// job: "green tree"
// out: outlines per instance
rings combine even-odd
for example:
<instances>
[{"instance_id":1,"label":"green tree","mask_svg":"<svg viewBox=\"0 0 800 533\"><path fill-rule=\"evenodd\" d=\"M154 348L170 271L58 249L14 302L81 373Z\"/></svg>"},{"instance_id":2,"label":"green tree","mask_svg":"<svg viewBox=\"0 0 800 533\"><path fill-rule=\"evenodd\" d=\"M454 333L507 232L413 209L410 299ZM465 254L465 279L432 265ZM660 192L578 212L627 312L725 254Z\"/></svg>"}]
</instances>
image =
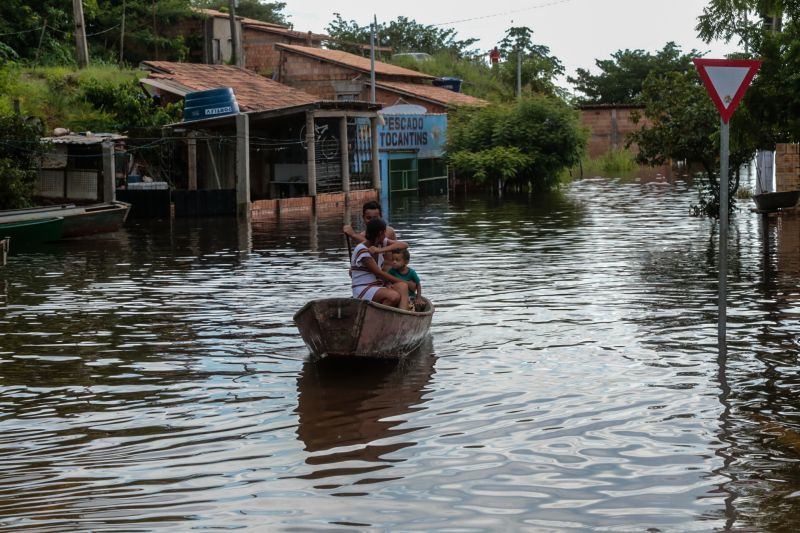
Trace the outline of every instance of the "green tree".
<instances>
[{"instance_id":1,"label":"green tree","mask_svg":"<svg viewBox=\"0 0 800 533\"><path fill-rule=\"evenodd\" d=\"M478 39L470 38L462 40L458 39L456 30L449 28L445 29L430 25L423 25L412 19L400 15L396 20L378 24L376 45L392 48L395 53L402 52L424 52L432 55L442 52L449 52L459 57L466 57L475 54L475 50L469 48L476 43ZM334 13L335 19L329 23L326 29L327 34L334 40L329 44L330 48L348 51L357 53L363 50L360 45L366 45L370 43L371 33L371 23L361 26L355 20L345 21L339 13Z\"/></svg>"},{"instance_id":2,"label":"green tree","mask_svg":"<svg viewBox=\"0 0 800 533\"><path fill-rule=\"evenodd\" d=\"M462 175L479 182L494 181L501 193L509 184L526 185L539 190L550 189L558 183L558 176L561 171L579 162L585 150L587 132L580 126L576 112L560 99L543 95L532 95L513 104L487 106L482 108L462 108L451 114L448 127L447 157Z\"/></svg>"},{"instance_id":3,"label":"green tree","mask_svg":"<svg viewBox=\"0 0 800 533\"><path fill-rule=\"evenodd\" d=\"M37 163L43 148L40 142L37 126L16 115L0 115L0 209L10 209L28 207L33 194L37 172Z\"/></svg>"},{"instance_id":4,"label":"green tree","mask_svg":"<svg viewBox=\"0 0 800 533\"><path fill-rule=\"evenodd\" d=\"M650 73L662 76L669 72L687 73L694 70L692 59L701 55L695 50L683 55L680 47L673 42L668 42L663 49L652 54L643 50L620 50L612 54L610 59L596 60L595 64L601 73L594 75L586 69L576 69L576 76L567 78L583 96L578 99L582 103L605 104L632 104L642 91L642 85Z\"/></svg>"},{"instance_id":5,"label":"green tree","mask_svg":"<svg viewBox=\"0 0 800 533\"><path fill-rule=\"evenodd\" d=\"M521 54L521 81L523 88L526 92L549 94L559 94L554 78L564 73L564 67L557 57L550 55L549 47L533 42L533 31L527 27L510 27L506 32L505 37L497 44L503 60L498 71L501 79L507 87L516 87L517 75L518 55Z\"/></svg>"}]
</instances>

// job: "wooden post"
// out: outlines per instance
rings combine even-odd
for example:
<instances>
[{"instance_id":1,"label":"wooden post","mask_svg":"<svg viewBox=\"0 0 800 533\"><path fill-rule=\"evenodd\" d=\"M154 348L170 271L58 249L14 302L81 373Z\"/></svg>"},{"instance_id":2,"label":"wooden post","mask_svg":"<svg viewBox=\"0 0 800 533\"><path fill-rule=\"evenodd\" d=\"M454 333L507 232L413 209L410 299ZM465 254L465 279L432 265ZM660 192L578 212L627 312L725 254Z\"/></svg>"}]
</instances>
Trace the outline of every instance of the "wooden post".
<instances>
[{"instance_id":1,"label":"wooden post","mask_svg":"<svg viewBox=\"0 0 800 533\"><path fill-rule=\"evenodd\" d=\"M116 171L115 166L114 143L110 141L104 141L102 145L103 185L103 202L111 202L115 201L115 192L116 188L115 177Z\"/></svg>"},{"instance_id":2,"label":"wooden post","mask_svg":"<svg viewBox=\"0 0 800 533\"><path fill-rule=\"evenodd\" d=\"M339 136L341 159L342 193L343 191L345 198L345 205L350 205L350 179L349 156L349 150L347 134L347 117L343 116L340 120Z\"/></svg>"},{"instance_id":3,"label":"wooden post","mask_svg":"<svg viewBox=\"0 0 800 533\"><path fill-rule=\"evenodd\" d=\"M379 156L378 135L378 118L373 116L370 120L371 128L371 146L372 168L372 183L373 187L378 193L380 198L381 182L381 172Z\"/></svg>"},{"instance_id":4,"label":"wooden post","mask_svg":"<svg viewBox=\"0 0 800 533\"><path fill-rule=\"evenodd\" d=\"M197 131L192 131L188 133L187 146L187 154L188 190L197 190Z\"/></svg>"},{"instance_id":5,"label":"wooden post","mask_svg":"<svg viewBox=\"0 0 800 533\"><path fill-rule=\"evenodd\" d=\"M314 198L314 205L317 194L316 189L316 162L315 139L315 131L314 114L312 110L306 113L306 140L307 163L308 195Z\"/></svg>"},{"instance_id":6,"label":"wooden post","mask_svg":"<svg viewBox=\"0 0 800 533\"><path fill-rule=\"evenodd\" d=\"M86 68L89 62L87 42L86 38L82 0L73 0L73 9L75 32L76 43L77 61L80 69Z\"/></svg>"},{"instance_id":7,"label":"wooden post","mask_svg":"<svg viewBox=\"0 0 800 533\"><path fill-rule=\"evenodd\" d=\"M7 262L7 257L9 250L10 246L10 238L7 237L0 239L0 266L4 266Z\"/></svg>"},{"instance_id":8,"label":"wooden post","mask_svg":"<svg viewBox=\"0 0 800 533\"><path fill-rule=\"evenodd\" d=\"M241 57L242 56L241 51L238 27L237 28L235 8L236 1L234 0L229 0L230 25L231 29L231 64L238 66L242 66Z\"/></svg>"},{"instance_id":9,"label":"wooden post","mask_svg":"<svg viewBox=\"0 0 800 533\"><path fill-rule=\"evenodd\" d=\"M242 216L249 216L250 208L250 164L249 141L249 117L246 113L241 113L236 116L236 181L237 215Z\"/></svg>"},{"instance_id":10,"label":"wooden post","mask_svg":"<svg viewBox=\"0 0 800 533\"><path fill-rule=\"evenodd\" d=\"M126 6L126 0L123 0L122 7L121 23L120 38L119 63L122 64L124 57L124 44L125 28Z\"/></svg>"}]
</instances>

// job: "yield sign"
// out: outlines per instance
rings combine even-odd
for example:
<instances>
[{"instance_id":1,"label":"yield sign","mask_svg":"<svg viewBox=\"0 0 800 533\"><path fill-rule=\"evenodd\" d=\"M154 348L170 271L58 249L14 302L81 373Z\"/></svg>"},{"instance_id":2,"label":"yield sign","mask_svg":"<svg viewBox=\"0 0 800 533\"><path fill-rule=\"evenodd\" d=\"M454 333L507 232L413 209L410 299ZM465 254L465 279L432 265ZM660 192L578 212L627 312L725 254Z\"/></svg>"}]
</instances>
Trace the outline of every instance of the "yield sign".
<instances>
[{"instance_id":1,"label":"yield sign","mask_svg":"<svg viewBox=\"0 0 800 533\"><path fill-rule=\"evenodd\" d=\"M762 62L758 60L737 60L705 59L695 58L693 61L709 93L721 116L723 122L727 124Z\"/></svg>"}]
</instances>

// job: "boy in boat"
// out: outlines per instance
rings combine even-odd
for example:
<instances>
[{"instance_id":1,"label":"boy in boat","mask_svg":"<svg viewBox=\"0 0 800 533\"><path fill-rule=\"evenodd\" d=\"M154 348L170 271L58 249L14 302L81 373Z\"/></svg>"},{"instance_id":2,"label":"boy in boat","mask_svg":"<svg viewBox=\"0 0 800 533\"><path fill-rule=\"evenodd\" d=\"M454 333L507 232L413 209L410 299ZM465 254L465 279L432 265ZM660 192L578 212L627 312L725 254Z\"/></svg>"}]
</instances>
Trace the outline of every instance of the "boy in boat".
<instances>
[{"instance_id":1,"label":"boy in boat","mask_svg":"<svg viewBox=\"0 0 800 533\"><path fill-rule=\"evenodd\" d=\"M382 219L382 209L380 203L374 201L370 201L363 204L362 211L362 219L365 227L371 219ZM350 224L343 226L343 233L355 243L365 242L365 232L356 233ZM393 227L386 225L386 238L388 242L384 244L387 245L397 240L396 233ZM384 270L388 270L391 265L392 260L391 255L387 253L384 259Z\"/></svg>"},{"instance_id":2,"label":"boy in boat","mask_svg":"<svg viewBox=\"0 0 800 533\"><path fill-rule=\"evenodd\" d=\"M410 254L407 248L392 251L392 267L388 272L389 275L405 281L408 287L408 295L409 301L408 310L414 311L417 296L421 296L421 283L418 275L413 268L407 267L410 260Z\"/></svg>"},{"instance_id":3,"label":"boy in boat","mask_svg":"<svg viewBox=\"0 0 800 533\"><path fill-rule=\"evenodd\" d=\"M382 304L407 310L409 304L408 295L408 284L399 278L390 275L383 270L384 254L397 250L407 248L407 244L396 240L386 245L386 222L379 218L373 218L367 224L365 233L366 241L358 244L354 250L351 259L352 293L354 298L369 300Z\"/></svg>"}]
</instances>

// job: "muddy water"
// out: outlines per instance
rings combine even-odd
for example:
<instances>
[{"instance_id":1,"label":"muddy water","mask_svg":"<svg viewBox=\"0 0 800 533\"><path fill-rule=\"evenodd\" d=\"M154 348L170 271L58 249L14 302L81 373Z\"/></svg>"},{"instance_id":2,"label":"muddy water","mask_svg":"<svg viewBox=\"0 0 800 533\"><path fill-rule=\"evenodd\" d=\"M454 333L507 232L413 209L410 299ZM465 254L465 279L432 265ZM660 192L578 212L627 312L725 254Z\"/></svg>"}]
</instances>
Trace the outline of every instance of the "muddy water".
<instances>
[{"instance_id":1,"label":"muddy water","mask_svg":"<svg viewBox=\"0 0 800 533\"><path fill-rule=\"evenodd\" d=\"M763 222L745 209L732 218L729 354L721 363L716 348L716 229L713 222L686 216L696 192L682 181L587 179L549 197L476 198L401 203L392 207L391 222L411 245L412 261L437 308L429 344L403 364L347 365L311 362L291 321L292 313L313 297L348 294L345 247L336 217L241 224L229 219L183 220L170 224L134 223L118 234L24 252L0 270L0 529L7 531L128 531L244 528L254 530L496 530L707 531L730 528L787 531L800 526L800 434L797 330L800 326L800 220L788 216Z\"/></svg>"}]
</instances>

